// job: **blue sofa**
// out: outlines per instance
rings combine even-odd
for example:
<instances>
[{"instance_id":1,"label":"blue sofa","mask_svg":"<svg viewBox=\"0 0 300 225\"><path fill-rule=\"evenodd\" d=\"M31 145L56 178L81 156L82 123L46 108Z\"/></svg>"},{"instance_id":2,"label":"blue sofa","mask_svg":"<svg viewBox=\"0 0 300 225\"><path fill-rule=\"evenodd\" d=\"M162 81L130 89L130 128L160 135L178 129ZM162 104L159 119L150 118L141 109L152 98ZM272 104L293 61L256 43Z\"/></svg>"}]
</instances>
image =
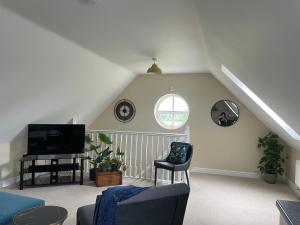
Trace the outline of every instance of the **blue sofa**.
<instances>
[{"instance_id":1,"label":"blue sofa","mask_svg":"<svg viewBox=\"0 0 300 225\"><path fill-rule=\"evenodd\" d=\"M45 201L44 200L18 195L4 192L0 192L0 225L11 225L12 223L13 217L19 212L35 207L40 207L45 205Z\"/></svg>"}]
</instances>

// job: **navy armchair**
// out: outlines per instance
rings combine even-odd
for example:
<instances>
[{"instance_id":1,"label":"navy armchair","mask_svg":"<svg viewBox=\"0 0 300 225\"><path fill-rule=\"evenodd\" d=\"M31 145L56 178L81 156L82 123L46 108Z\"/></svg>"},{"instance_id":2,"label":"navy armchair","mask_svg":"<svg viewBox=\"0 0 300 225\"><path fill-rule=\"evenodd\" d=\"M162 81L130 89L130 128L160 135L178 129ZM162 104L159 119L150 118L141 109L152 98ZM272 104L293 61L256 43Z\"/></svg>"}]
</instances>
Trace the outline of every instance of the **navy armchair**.
<instances>
[{"instance_id":1,"label":"navy armchair","mask_svg":"<svg viewBox=\"0 0 300 225\"><path fill-rule=\"evenodd\" d=\"M156 160L154 161L155 171L155 185L156 187L157 179L157 168L164 169L171 171L171 179L172 185L174 182L174 175L175 171L185 171L186 178L187 180L188 186L190 186L189 182L188 171L192 158L193 152L193 147L192 145L188 143L178 142L172 142L171 145L171 150L173 145L180 145L186 147L187 149L186 161L184 163L178 164L171 163L168 161L168 157L165 159L160 160Z\"/></svg>"}]
</instances>

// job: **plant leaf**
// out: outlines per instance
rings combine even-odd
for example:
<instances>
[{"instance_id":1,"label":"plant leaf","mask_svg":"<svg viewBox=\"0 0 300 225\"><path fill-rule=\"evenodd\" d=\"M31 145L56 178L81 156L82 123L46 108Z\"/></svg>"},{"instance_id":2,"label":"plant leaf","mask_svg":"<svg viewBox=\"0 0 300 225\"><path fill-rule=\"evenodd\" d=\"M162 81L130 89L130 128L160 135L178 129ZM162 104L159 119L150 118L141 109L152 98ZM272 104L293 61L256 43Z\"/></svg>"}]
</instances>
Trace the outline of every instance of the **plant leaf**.
<instances>
[{"instance_id":1,"label":"plant leaf","mask_svg":"<svg viewBox=\"0 0 300 225\"><path fill-rule=\"evenodd\" d=\"M99 137L102 142L106 144L112 144L113 143L110 138L110 137L103 133L99 133Z\"/></svg>"},{"instance_id":2,"label":"plant leaf","mask_svg":"<svg viewBox=\"0 0 300 225\"><path fill-rule=\"evenodd\" d=\"M92 140L89 135L86 135L85 138L85 143L89 144L92 143Z\"/></svg>"}]
</instances>

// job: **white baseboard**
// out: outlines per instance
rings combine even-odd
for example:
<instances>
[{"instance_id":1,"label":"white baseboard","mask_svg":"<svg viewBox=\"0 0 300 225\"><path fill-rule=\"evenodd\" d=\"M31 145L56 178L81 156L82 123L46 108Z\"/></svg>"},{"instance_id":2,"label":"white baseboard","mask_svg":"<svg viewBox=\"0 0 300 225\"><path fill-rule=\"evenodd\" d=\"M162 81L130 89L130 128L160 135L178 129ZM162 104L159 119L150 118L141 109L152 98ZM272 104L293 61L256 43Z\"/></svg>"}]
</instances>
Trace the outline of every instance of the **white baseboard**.
<instances>
[{"instance_id":1,"label":"white baseboard","mask_svg":"<svg viewBox=\"0 0 300 225\"><path fill-rule=\"evenodd\" d=\"M2 180L0 180L0 188L2 188L17 184L19 183L20 177L18 176L14 177L13 177ZM24 180L28 180L31 179L31 175L29 174L25 174L24 176Z\"/></svg>"},{"instance_id":2,"label":"white baseboard","mask_svg":"<svg viewBox=\"0 0 300 225\"><path fill-rule=\"evenodd\" d=\"M19 184L20 178L20 176L15 176L17 177L13 177L2 180L0 180L0 188L4 188L9 186ZM41 172L41 173L36 174L36 178L40 177L41 176L49 174L50 173L45 172ZM24 181L27 180L31 179L31 174L24 174Z\"/></svg>"},{"instance_id":3,"label":"white baseboard","mask_svg":"<svg viewBox=\"0 0 300 225\"><path fill-rule=\"evenodd\" d=\"M287 183L291 190L295 193L298 198L300 198L300 190L296 185L296 184L287 178L286 179Z\"/></svg>"},{"instance_id":4,"label":"white baseboard","mask_svg":"<svg viewBox=\"0 0 300 225\"><path fill-rule=\"evenodd\" d=\"M253 172L243 172L239 171L225 170L216 169L204 168L194 167L190 169L191 174L192 173L199 173L208 174L219 175L237 177L250 178L255 179L259 179L261 178L260 174Z\"/></svg>"}]
</instances>

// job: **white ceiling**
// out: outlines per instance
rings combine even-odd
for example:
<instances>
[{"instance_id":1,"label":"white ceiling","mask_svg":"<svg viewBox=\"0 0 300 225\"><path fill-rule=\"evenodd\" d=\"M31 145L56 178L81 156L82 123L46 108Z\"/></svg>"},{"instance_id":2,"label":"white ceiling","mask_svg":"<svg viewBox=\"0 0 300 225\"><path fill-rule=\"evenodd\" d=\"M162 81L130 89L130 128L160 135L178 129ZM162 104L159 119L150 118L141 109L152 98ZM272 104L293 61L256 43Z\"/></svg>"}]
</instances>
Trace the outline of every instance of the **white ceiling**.
<instances>
[{"instance_id":1,"label":"white ceiling","mask_svg":"<svg viewBox=\"0 0 300 225\"><path fill-rule=\"evenodd\" d=\"M0 41L0 124L0 142L10 142L13 140L19 141L20 132L30 123L66 123L72 118L81 123L90 123L110 104L135 77L133 73L63 38L24 19L1 7L0 8L0 26L1 30ZM17 150L22 153L24 149Z\"/></svg>"},{"instance_id":2,"label":"white ceiling","mask_svg":"<svg viewBox=\"0 0 300 225\"><path fill-rule=\"evenodd\" d=\"M0 0L1 4L18 13L64 37L71 40L84 47L134 72L140 73L144 73L151 64L151 57L158 57L160 67L161 67L165 73L180 73L207 72L208 70L206 63L203 45L203 36L199 27L199 22L193 0L100 0L28 0L24 1L14 0Z\"/></svg>"},{"instance_id":3,"label":"white ceiling","mask_svg":"<svg viewBox=\"0 0 300 225\"><path fill-rule=\"evenodd\" d=\"M0 0L0 4L47 29L79 45L116 64L138 73L144 73L151 63L150 59L154 56L159 57L159 64L165 73L211 72L230 90L262 121L271 129L281 135L291 146L300 149L300 142L292 139L263 111L224 75L221 71L221 63L227 67L292 127L299 132L300 127L299 113L300 109L299 72L300 47L299 43L300 37L300 0L254 0L250 1L232 0L86 0ZM109 74L105 77L109 79Z\"/></svg>"},{"instance_id":4,"label":"white ceiling","mask_svg":"<svg viewBox=\"0 0 300 225\"><path fill-rule=\"evenodd\" d=\"M300 93L299 89L300 79L299 70L300 48L299 42L300 38L300 0L254 0L250 1L232 0L195 0L197 3L197 7L203 30L207 50L207 54L209 67L213 74L247 106L253 113L271 129L277 133L292 146L300 150L300 142L293 139L280 127L246 95L238 88L221 72L220 67L222 63L228 68L287 123L295 130L300 133L300 122L299 118L300 106Z\"/></svg>"}]
</instances>

